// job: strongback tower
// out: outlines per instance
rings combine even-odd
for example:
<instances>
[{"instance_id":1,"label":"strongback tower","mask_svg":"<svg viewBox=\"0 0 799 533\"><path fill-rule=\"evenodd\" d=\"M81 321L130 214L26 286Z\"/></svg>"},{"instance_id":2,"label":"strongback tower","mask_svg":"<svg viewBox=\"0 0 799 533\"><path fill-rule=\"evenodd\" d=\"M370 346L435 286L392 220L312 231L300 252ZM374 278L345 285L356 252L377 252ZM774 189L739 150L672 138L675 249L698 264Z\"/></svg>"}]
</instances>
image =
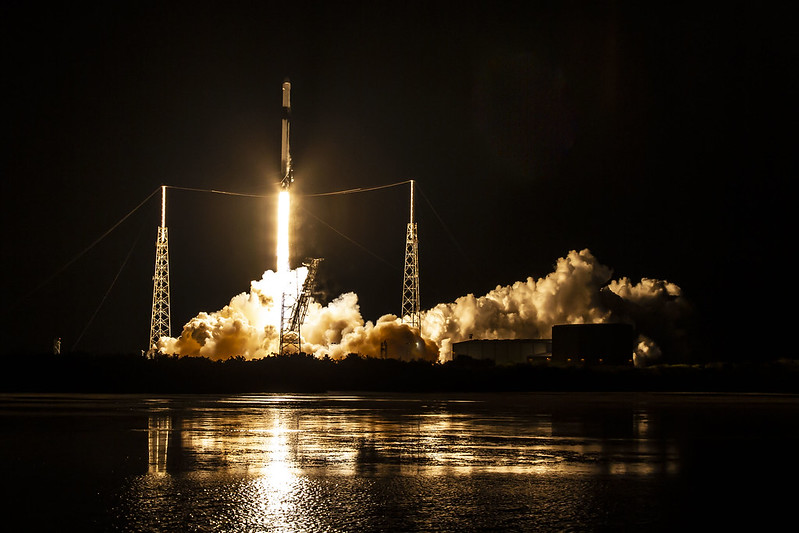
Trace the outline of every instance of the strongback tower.
<instances>
[{"instance_id":1,"label":"strongback tower","mask_svg":"<svg viewBox=\"0 0 799 533\"><path fill-rule=\"evenodd\" d=\"M280 354L285 355L300 353L302 346L301 327L306 315L308 307L313 297L316 285L316 275L322 258L310 258L302 263L308 270L301 291L293 301L293 305L288 308L284 308L283 312L286 316L286 320L283 324L280 336Z\"/></svg>"},{"instance_id":2,"label":"strongback tower","mask_svg":"<svg viewBox=\"0 0 799 533\"><path fill-rule=\"evenodd\" d=\"M407 225L402 303L402 322L407 324L421 332L418 253L417 226L414 219L414 180L410 180L411 189L410 200L410 220Z\"/></svg>"},{"instance_id":3,"label":"strongback tower","mask_svg":"<svg viewBox=\"0 0 799 533\"><path fill-rule=\"evenodd\" d=\"M157 344L160 337L171 336L170 303L169 270L167 228L165 224L166 200L166 186L162 186L161 224L158 229L156 244L155 267L153 279L153 295L149 346L147 354L152 355L157 352Z\"/></svg>"}]
</instances>

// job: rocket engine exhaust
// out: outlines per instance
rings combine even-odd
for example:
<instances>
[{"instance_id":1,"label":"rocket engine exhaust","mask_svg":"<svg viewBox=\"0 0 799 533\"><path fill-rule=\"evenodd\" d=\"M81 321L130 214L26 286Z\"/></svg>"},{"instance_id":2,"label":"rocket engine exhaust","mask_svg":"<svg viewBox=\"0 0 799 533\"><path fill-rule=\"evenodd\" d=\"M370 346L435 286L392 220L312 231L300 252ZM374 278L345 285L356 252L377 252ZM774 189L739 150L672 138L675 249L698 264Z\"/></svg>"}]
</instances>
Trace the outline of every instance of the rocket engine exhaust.
<instances>
[{"instance_id":1,"label":"rocket engine exhaust","mask_svg":"<svg viewBox=\"0 0 799 533\"><path fill-rule=\"evenodd\" d=\"M537 279L532 278L497 288L482 296L469 294L449 303L442 303L422 313L424 338L393 315L386 315L375 321L365 321L360 312L357 294L344 293L326 305L311 301L303 327L302 351L317 357L343 358L349 353L401 359L448 360L452 343L472 338L549 338L553 324L569 323L627 322L635 324L639 337L636 357L642 359L656 358L662 339L679 337L681 319L691 311L678 286L662 280L643 279L637 284L626 278L612 280L612 270L598 262L589 250L573 251L558 260L552 273ZM268 270L260 281L253 281L249 292L234 297L228 306L214 313L201 313L186 325L178 338L160 338L159 348L162 353L206 356L217 360L238 354L248 358L261 358L277 352L279 332L277 328L282 292L282 277ZM298 274L303 280L307 270L300 266Z\"/></svg>"},{"instance_id":2,"label":"rocket engine exhaust","mask_svg":"<svg viewBox=\"0 0 799 533\"><path fill-rule=\"evenodd\" d=\"M449 303L442 303L421 313L421 328L412 328L395 315L384 315L374 322L362 320L356 293L344 293L325 306L311 301L302 325L304 335L294 334L297 350L318 357L344 358L350 353L408 360L445 361L451 355L451 344L471 338L490 339L549 338L554 324L625 322L635 324L639 334L636 357L642 360L659 357L658 340L676 334L689 307L678 286L661 280L643 279L636 285L626 278L611 280L612 269L600 264L588 249L571 251L557 261L555 271L539 279L528 278L508 286L500 286L481 297L469 294ZM308 271L304 266L292 271L290 265L290 188L294 180L290 148L290 82L285 80L282 87L283 103L281 173L278 207L276 265L275 272L267 270L260 281L251 282L250 291L233 297L228 305L215 313L201 313L185 325L179 338L160 337L157 348L163 353L204 356L218 359L236 355L254 359L283 351L289 319Z\"/></svg>"}]
</instances>

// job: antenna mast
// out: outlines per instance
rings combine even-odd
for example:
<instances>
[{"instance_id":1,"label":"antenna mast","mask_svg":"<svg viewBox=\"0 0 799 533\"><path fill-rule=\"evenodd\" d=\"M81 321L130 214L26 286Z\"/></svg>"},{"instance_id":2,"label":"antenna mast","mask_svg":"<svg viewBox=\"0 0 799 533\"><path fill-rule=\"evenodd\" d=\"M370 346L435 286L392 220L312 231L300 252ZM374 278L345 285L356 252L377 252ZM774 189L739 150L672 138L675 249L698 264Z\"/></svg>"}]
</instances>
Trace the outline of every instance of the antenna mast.
<instances>
[{"instance_id":1,"label":"antenna mast","mask_svg":"<svg viewBox=\"0 0 799 533\"><path fill-rule=\"evenodd\" d=\"M166 216L166 186L162 185L161 224L158 228L156 244L155 267L153 279L153 293L150 335L150 339L147 354L151 356L158 352L157 344L160 337L171 336L170 301L169 274L168 244L167 229L165 222Z\"/></svg>"},{"instance_id":2,"label":"antenna mast","mask_svg":"<svg viewBox=\"0 0 799 533\"><path fill-rule=\"evenodd\" d=\"M407 324L421 332L418 253L418 243L417 226L414 217L414 192L415 184L414 180L410 180L410 220L407 225L402 303L402 322Z\"/></svg>"}]
</instances>

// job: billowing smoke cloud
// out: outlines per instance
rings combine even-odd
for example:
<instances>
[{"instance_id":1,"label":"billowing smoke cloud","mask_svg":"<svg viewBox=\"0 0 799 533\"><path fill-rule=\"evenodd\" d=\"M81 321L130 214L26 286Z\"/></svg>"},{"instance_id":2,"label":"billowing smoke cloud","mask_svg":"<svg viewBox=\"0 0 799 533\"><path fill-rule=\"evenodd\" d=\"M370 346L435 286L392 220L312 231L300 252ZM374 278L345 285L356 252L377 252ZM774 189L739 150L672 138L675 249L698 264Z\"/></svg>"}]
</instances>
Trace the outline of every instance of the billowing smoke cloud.
<instances>
[{"instance_id":1,"label":"billowing smoke cloud","mask_svg":"<svg viewBox=\"0 0 799 533\"><path fill-rule=\"evenodd\" d=\"M315 303L309 306L308 315L302 329L304 352L311 353L318 357L328 356L335 359L344 357L350 353L358 353L375 357L389 357L404 360L423 359L434 361L438 359L438 348L436 344L421 337L407 325L402 323L395 315L384 315L375 323L363 321L357 302L357 295L353 293L345 293L325 307Z\"/></svg>"},{"instance_id":2,"label":"billowing smoke cloud","mask_svg":"<svg viewBox=\"0 0 799 533\"><path fill-rule=\"evenodd\" d=\"M651 361L661 354L660 342L670 342L680 334L680 324L690 309L677 285L663 281L644 279L635 285L627 278L611 280L612 270L598 263L589 250L568 252L567 256L559 259L553 272L536 281L531 277L508 286L499 286L484 296L465 295L450 303L439 304L423 313L422 324L424 339L393 315L386 315L374 322L364 321L359 308L357 295L350 293L343 294L325 306L312 301L301 329L304 352L320 357L342 358L350 353L407 360L418 359L445 360L450 356L452 343L472 338L479 339L551 338L552 326L558 324L622 322L633 324L638 335L635 351L636 362ZM278 352L281 294L277 274L267 270L261 280L252 282L250 292L237 295L220 311L200 314L185 325L180 338L162 338L158 348L164 353L204 356L215 359L239 354L252 359ZM307 271L303 268L291 272L299 287Z\"/></svg>"},{"instance_id":3,"label":"billowing smoke cloud","mask_svg":"<svg viewBox=\"0 0 799 533\"><path fill-rule=\"evenodd\" d=\"M263 357L279 352L279 325L281 320L282 292L280 274L267 270L260 281L252 281L249 293L242 293L232 298L229 304L217 312L201 313L186 324L179 338L161 338L158 347L161 353L204 356L213 359L224 359L238 354L251 359ZM405 360L422 359L432 361L438 360L438 348L433 342L424 339L393 315L382 316L376 323L363 320L359 308L357 294L347 293L340 296L324 307L315 301L310 303L305 320L301 327L302 351L320 357L342 358L354 353L376 357L387 357ZM301 287L307 274L307 268L303 267L288 273L293 288Z\"/></svg>"},{"instance_id":4,"label":"billowing smoke cloud","mask_svg":"<svg viewBox=\"0 0 799 533\"><path fill-rule=\"evenodd\" d=\"M634 326L638 336L634 356L638 364L656 359L662 353L655 339L669 340L676 335L682 335L679 326L690 310L678 286L664 281L645 279L634 285L627 278L611 281L612 269L598 263L589 250L570 251L566 257L558 259L554 272L536 281L531 277L508 286L499 286L483 296L466 295L449 304L439 304L425 313L423 327L424 334L440 347L442 359L446 359L451 352L451 344L472 338L479 339L502 339L551 338L553 325L623 322Z\"/></svg>"},{"instance_id":5,"label":"billowing smoke cloud","mask_svg":"<svg viewBox=\"0 0 799 533\"><path fill-rule=\"evenodd\" d=\"M260 358L278 351L281 304L280 280L274 271L266 271L261 280L251 282L250 292L237 295L232 298L229 304L217 312L209 313L202 312L185 325L179 338L164 337L160 339L158 347L161 353L204 356L212 359L225 358L234 355L242 355L249 358ZM304 279L308 270L303 267L296 272L294 277Z\"/></svg>"},{"instance_id":6,"label":"billowing smoke cloud","mask_svg":"<svg viewBox=\"0 0 799 533\"><path fill-rule=\"evenodd\" d=\"M599 289L610 279L611 270L598 264L588 250L577 253L573 251L557 261L555 271L537 281L531 277L508 286L499 286L484 296L476 297L471 294L457 299L454 303L440 304L425 313L423 320L423 332L442 348L442 352L447 352L451 343L466 340L471 337L479 339L551 338L551 327L556 324L599 323L608 321L610 312L600 303Z\"/></svg>"}]
</instances>

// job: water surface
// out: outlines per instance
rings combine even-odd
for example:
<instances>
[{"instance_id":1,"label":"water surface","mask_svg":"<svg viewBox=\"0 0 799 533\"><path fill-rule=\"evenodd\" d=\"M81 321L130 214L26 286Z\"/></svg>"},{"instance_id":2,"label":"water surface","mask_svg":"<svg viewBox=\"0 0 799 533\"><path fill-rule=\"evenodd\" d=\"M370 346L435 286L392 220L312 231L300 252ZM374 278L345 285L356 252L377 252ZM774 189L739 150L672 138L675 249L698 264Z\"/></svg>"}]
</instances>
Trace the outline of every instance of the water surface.
<instances>
[{"instance_id":1,"label":"water surface","mask_svg":"<svg viewBox=\"0 0 799 533\"><path fill-rule=\"evenodd\" d=\"M369 395L360 394L196 396L0 395L0 430L6 515L18 518L26 530L173 531L667 531L707 526L716 530L749 524L765 530L787 517L793 497L782 485L796 483L799 397L777 395L565 394Z\"/></svg>"}]
</instances>

